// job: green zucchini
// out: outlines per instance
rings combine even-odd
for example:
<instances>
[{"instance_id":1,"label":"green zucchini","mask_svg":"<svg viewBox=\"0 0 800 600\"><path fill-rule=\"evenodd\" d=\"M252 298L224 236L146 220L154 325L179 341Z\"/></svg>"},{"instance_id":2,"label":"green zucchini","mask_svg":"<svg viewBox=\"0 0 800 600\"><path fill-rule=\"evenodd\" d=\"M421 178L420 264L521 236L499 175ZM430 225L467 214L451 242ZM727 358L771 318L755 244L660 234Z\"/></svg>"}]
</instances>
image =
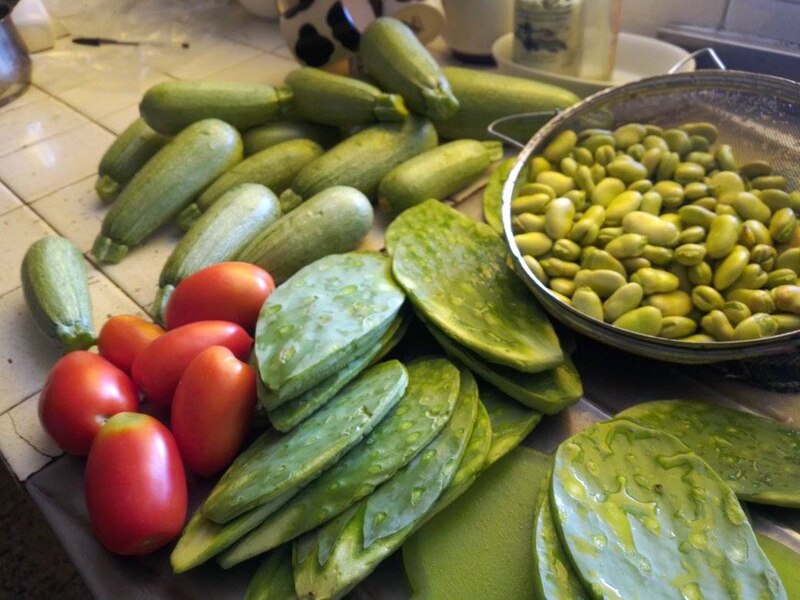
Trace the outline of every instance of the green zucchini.
<instances>
[{"instance_id":1,"label":"green zucchini","mask_svg":"<svg viewBox=\"0 0 800 600\"><path fill-rule=\"evenodd\" d=\"M25 301L37 325L47 336L56 340L64 352L89 349L95 342L91 301L87 280L87 271L83 256L75 245L66 238L54 236L42 238L34 242L25 253L21 267L21 280Z\"/></svg>"},{"instance_id":2,"label":"green zucchini","mask_svg":"<svg viewBox=\"0 0 800 600\"><path fill-rule=\"evenodd\" d=\"M292 183L291 188L281 195L281 204L284 210L298 205L304 200L334 185L341 185L354 187L369 197L375 196L381 179L393 168L411 157L436 146L438 141L435 130L429 120L411 115L404 123L382 123L365 128L344 140L303 168Z\"/></svg>"},{"instance_id":3,"label":"green zucchini","mask_svg":"<svg viewBox=\"0 0 800 600\"><path fill-rule=\"evenodd\" d=\"M232 188L222 195L214 205L198 219L194 226L187 232L176 246L164 265L159 277L159 288L152 309L154 320L161 322L174 287L183 279L205 267L221 262L232 260L242 249L262 231L280 217L280 209L277 197L267 188L259 184L245 183Z\"/></svg>"},{"instance_id":4,"label":"green zucchini","mask_svg":"<svg viewBox=\"0 0 800 600\"><path fill-rule=\"evenodd\" d=\"M183 208L176 218L176 223L182 230L188 230L197 220L223 193L242 183L257 183L267 187L275 194L279 194L285 190L304 166L323 153L322 146L306 138L288 141L275 145L249 157L238 163L222 174L208 187L200 195L194 202Z\"/></svg>"},{"instance_id":5,"label":"green zucchini","mask_svg":"<svg viewBox=\"0 0 800 600\"><path fill-rule=\"evenodd\" d=\"M101 263L117 263L126 255L129 249L140 244L152 233L170 220L216 178L242 159L242 143L238 132L228 124L216 119L206 119L189 126L164 146L133 178L105 216L100 233L93 244L92 253Z\"/></svg>"},{"instance_id":6,"label":"green zucchini","mask_svg":"<svg viewBox=\"0 0 800 600\"><path fill-rule=\"evenodd\" d=\"M438 119L446 119L455 114L459 106L459 101L452 91L446 76L437 62L408 26L401 21L390 17L383 17L373 20L361 35L358 55L366 66L369 74L387 91L400 94L411 109L419 114Z\"/></svg>"},{"instance_id":7,"label":"green zucchini","mask_svg":"<svg viewBox=\"0 0 800 600\"><path fill-rule=\"evenodd\" d=\"M98 177L95 186L98 195L103 202L113 202L121 189L152 156L166 144L169 138L154 131L142 118L138 118L129 125L111 145L102 156L98 169Z\"/></svg>"},{"instance_id":8,"label":"green zucchini","mask_svg":"<svg viewBox=\"0 0 800 600\"><path fill-rule=\"evenodd\" d=\"M451 142L428 150L398 165L382 179L378 189L378 200L381 208L395 214L431 198L442 200L473 183L485 172L492 162L500 159L503 154L502 142L496 141L481 142L474 140L464 139Z\"/></svg>"},{"instance_id":9,"label":"green zucchini","mask_svg":"<svg viewBox=\"0 0 800 600\"><path fill-rule=\"evenodd\" d=\"M347 252L356 248L371 228L373 223L373 209L368 199L356 189L343 186L332 186L315 195L298 208L279 219L248 244L237 256L235 260L256 264L269 272L277 284L282 283L303 267L327 255Z\"/></svg>"},{"instance_id":10,"label":"green zucchini","mask_svg":"<svg viewBox=\"0 0 800 600\"><path fill-rule=\"evenodd\" d=\"M402 97L396 94L386 93L371 84L352 78L310 67L304 67L295 70L287 75L285 82L292 90L291 112L293 116L312 122L339 127L346 129L362 125L369 125L377 121L402 121L407 118L408 112Z\"/></svg>"},{"instance_id":11,"label":"green zucchini","mask_svg":"<svg viewBox=\"0 0 800 600\"><path fill-rule=\"evenodd\" d=\"M335 128L308 122L289 120L278 121L246 130L242 134L245 155L249 156L282 142L297 139L308 139L316 142L325 149L330 148L341 140L342 136L340 131Z\"/></svg>"},{"instance_id":12,"label":"green zucchini","mask_svg":"<svg viewBox=\"0 0 800 600\"><path fill-rule=\"evenodd\" d=\"M534 112L555 112L579 101L577 95L560 87L531 80L489 72L457 67L445 67L443 71L459 101L459 108L450 118L431 117L440 136L446 139L470 138L475 139L495 139L487 130L490 123L502 117ZM539 119L530 118L520 121L513 137L525 140L551 117L545 116Z\"/></svg>"},{"instance_id":13,"label":"green zucchini","mask_svg":"<svg viewBox=\"0 0 800 600\"><path fill-rule=\"evenodd\" d=\"M175 134L194 122L209 118L221 119L238 129L245 129L267 123L278 118L287 111L291 98L291 90L286 85L272 86L267 84L218 81L167 81L158 84L147 90L140 104L141 115L154 130L166 134Z\"/></svg>"}]
</instances>

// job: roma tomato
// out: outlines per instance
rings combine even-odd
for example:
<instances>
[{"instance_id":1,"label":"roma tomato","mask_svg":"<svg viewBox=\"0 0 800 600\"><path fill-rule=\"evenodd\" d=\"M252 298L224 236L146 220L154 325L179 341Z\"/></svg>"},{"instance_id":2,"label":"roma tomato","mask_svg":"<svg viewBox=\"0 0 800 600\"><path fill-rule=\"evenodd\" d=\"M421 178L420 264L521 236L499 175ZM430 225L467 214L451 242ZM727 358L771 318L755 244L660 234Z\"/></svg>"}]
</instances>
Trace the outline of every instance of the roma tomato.
<instances>
[{"instance_id":1,"label":"roma tomato","mask_svg":"<svg viewBox=\"0 0 800 600\"><path fill-rule=\"evenodd\" d=\"M206 267L184 279L177 285L169 299L165 314L166 327L170 329L192 322L204 320L224 320L237 323L250 333L254 331L259 312L266 299L275 288L274 280L266 271L256 265L240 262L223 262Z\"/></svg>"},{"instance_id":2,"label":"roma tomato","mask_svg":"<svg viewBox=\"0 0 800 600\"><path fill-rule=\"evenodd\" d=\"M134 315L117 315L107 320L100 331L97 343L99 354L127 373L131 373L131 368L135 358L141 351L155 339L165 333L164 329L158 325Z\"/></svg>"},{"instance_id":3,"label":"roma tomato","mask_svg":"<svg viewBox=\"0 0 800 600\"><path fill-rule=\"evenodd\" d=\"M189 363L204 350L212 346L224 346L230 349L237 358L244 360L248 357L253 341L249 334L237 324L223 321L200 321L185 325L169 331L155 340L140 353L135 360L132 369L133 380L149 401L163 405L169 405L180 379Z\"/></svg>"},{"instance_id":4,"label":"roma tomato","mask_svg":"<svg viewBox=\"0 0 800 600\"><path fill-rule=\"evenodd\" d=\"M126 555L140 555L149 553L165 545L180 533L187 515L188 494L185 474L177 446L169 430L156 419L147 415L134 413L119 413L110 419L97 436L88 457L85 475L85 494L91 526L98 540L111 552Z\"/></svg>"},{"instance_id":5,"label":"roma tomato","mask_svg":"<svg viewBox=\"0 0 800 600\"><path fill-rule=\"evenodd\" d=\"M88 453L96 435L111 416L121 412L136 412L139 408L139 397L133 382L128 375L102 357L87 351L73 351L58 360L50 372L40 395L38 408L40 420L45 430L55 441L60 448L70 454L84 456Z\"/></svg>"},{"instance_id":6,"label":"roma tomato","mask_svg":"<svg viewBox=\"0 0 800 600\"><path fill-rule=\"evenodd\" d=\"M201 476L210 476L227 467L234 459L243 443L256 402L256 381L254 369L236 358L226 347L215 346L205 350L193 359L185 371L176 390L171 407L171 428L185 465L192 472Z\"/></svg>"}]
</instances>

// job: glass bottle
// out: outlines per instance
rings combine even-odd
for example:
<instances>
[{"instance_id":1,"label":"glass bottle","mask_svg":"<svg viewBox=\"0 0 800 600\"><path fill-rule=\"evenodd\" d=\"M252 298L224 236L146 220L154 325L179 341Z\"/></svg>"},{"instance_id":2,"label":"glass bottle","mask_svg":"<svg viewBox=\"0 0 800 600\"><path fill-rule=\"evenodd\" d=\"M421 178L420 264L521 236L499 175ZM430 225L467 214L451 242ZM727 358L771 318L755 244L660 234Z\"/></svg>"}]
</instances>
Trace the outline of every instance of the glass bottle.
<instances>
[{"instance_id":1,"label":"glass bottle","mask_svg":"<svg viewBox=\"0 0 800 600\"><path fill-rule=\"evenodd\" d=\"M582 0L515 0L513 58L514 62L545 70L556 71L564 74L577 75L579 66L581 35L581 8ZM590 3L596 0L585 0Z\"/></svg>"},{"instance_id":2,"label":"glass bottle","mask_svg":"<svg viewBox=\"0 0 800 600\"><path fill-rule=\"evenodd\" d=\"M583 4L582 10L583 36L581 47L581 56L579 73L581 78L604 81L611 81L616 57L617 40L620 26L621 10L621 0L586 0Z\"/></svg>"}]
</instances>

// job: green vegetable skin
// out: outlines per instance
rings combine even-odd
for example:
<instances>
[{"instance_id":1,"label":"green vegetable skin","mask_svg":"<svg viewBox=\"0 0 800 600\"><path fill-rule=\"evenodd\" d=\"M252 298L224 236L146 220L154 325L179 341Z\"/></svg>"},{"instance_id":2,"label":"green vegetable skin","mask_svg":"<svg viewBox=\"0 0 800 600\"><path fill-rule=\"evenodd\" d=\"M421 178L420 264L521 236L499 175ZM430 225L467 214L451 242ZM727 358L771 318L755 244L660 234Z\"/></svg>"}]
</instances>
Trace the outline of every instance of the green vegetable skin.
<instances>
[{"instance_id":1,"label":"green vegetable skin","mask_svg":"<svg viewBox=\"0 0 800 600\"><path fill-rule=\"evenodd\" d=\"M736 497L707 464L673 436L623 419L595 425L562 443L556 452L551 489L551 505L560 540L583 584L593 598L653 599L683 597L719 597L721 589L726 597L748 599L787 598L776 572L759 547L754 534Z\"/></svg>"},{"instance_id":2,"label":"green vegetable skin","mask_svg":"<svg viewBox=\"0 0 800 600\"><path fill-rule=\"evenodd\" d=\"M272 410L267 409L268 417L270 421L277 430L285 432L291 430L321 407L341 389L368 366L378 361L390 351L402 338L408 326L408 320L401 313L377 343L362 354L357 356L335 373L299 396ZM272 395L267 395L267 399L275 397Z\"/></svg>"},{"instance_id":3,"label":"green vegetable skin","mask_svg":"<svg viewBox=\"0 0 800 600\"><path fill-rule=\"evenodd\" d=\"M105 202L110 202L114 200L121 189L152 156L166 144L169 138L152 130L141 117L134 121L120 134L103 155L98 167L98 177L95 188L101 200Z\"/></svg>"},{"instance_id":4,"label":"green vegetable skin","mask_svg":"<svg viewBox=\"0 0 800 600\"><path fill-rule=\"evenodd\" d=\"M95 344L95 335L93 323L91 301L87 279L87 269L82 255L77 247L68 239L56 236L40 238L28 248L23 259L20 272L24 298L35 323L44 334L57 341L65 353L75 350L86 350Z\"/></svg>"},{"instance_id":5,"label":"green vegetable skin","mask_svg":"<svg viewBox=\"0 0 800 600\"><path fill-rule=\"evenodd\" d=\"M541 413L529 409L512 400L494 387L483 385L480 389L480 398L487 411L491 426L491 446L485 461L484 470L489 467L521 443L539 423L542 417Z\"/></svg>"},{"instance_id":6,"label":"green vegetable skin","mask_svg":"<svg viewBox=\"0 0 800 600\"><path fill-rule=\"evenodd\" d=\"M336 464L307 486L287 504L222 556L219 564L227 568L251 557L274 548L331 519L374 490L380 484L391 477L431 441L446 424L453 411L459 391L459 371L445 359L427 359L410 364L407 369L409 382L404 395L388 416L367 437Z\"/></svg>"},{"instance_id":7,"label":"green vegetable skin","mask_svg":"<svg viewBox=\"0 0 800 600\"><path fill-rule=\"evenodd\" d=\"M215 119L206 119L190 125L169 142L139 170L122 192L105 216L101 230L93 245L92 254L102 263L116 263L123 259L129 249L142 243L149 235L168 222L218 176L242 159L242 143L238 132L225 122Z\"/></svg>"},{"instance_id":8,"label":"green vegetable skin","mask_svg":"<svg viewBox=\"0 0 800 600\"><path fill-rule=\"evenodd\" d=\"M455 411L446 427L404 468L372 494L323 527L302 537L296 542L294 551L295 587L299 598L321 600L340 598L368 575L381 561L398 548L430 510L440 495L449 485L467 448L477 413L478 398L476 393L459 394Z\"/></svg>"},{"instance_id":9,"label":"green vegetable skin","mask_svg":"<svg viewBox=\"0 0 800 600\"><path fill-rule=\"evenodd\" d=\"M286 120L288 121L278 121L246 130L242 134L245 155L250 156L279 143L295 139L308 139L314 141L324 148L330 148L341 140L341 134L337 128L299 121Z\"/></svg>"},{"instance_id":10,"label":"green vegetable skin","mask_svg":"<svg viewBox=\"0 0 800 600\"><path fill-rule=\"evenodd\" d=\"M416 600L492 600L507 599L522 600L534 598L532 573L533 567L532 529L537 493L553 460L549 456L525 447L518 447L481 475L470 489L445 510L426 523L403 544L403 563Z\"/></svg>"},{"instance_id":11,"label":"green vegetable skin","mask_svg":"<svg viewBox=\"0 0 800 600\"><path fill-rule=\"evenodd\" d=\"M246 183L235 187L224 194L194 225L180 240L166 261L159 276L159 287L152 309L154 320L161 322L165 313L167 304L174 288L180 281L203 268L216 263L233 260L245 246L257 236L261 231L279 218L280 210L277 198L270 190L259 184Z\"/></svg>"},{"instance_id":12,"label":"green vegetable skin","mask_svg":"<svg viewBox=\"0 0 800 600\"><path fill-rule=\"evenodd\" d=\"M482 199L483 207L483 217L487 224L499 235L503 235L503 229L501 213L502 195L502 189L514 164L516 159L509 159L502 162L496 166L484 190Z\"/></svg>"},{"instance_id":13,"label":"green vegetable skin","mask_svg":"<svg viewBox=\"0 0 800 600\"><path fill-rule=\"evenodd\" d=\"M665 400L638 404L622 412L618 416L636 421L645 426L662 430L678 438L711 466L721 478L741 499L758 503L800 508L800 431L771 420L751 414L705 403L679 400Z\"/></svg>"},{"instance_id":14,"label":"green vegetable skin","mask_svg":"<svg viewBox=\"0 0 800 600\"><path fill-rule=\"evenodd\" d=\"M273 292L263 306L256 328L255 350L262 379L269 388L277 393L282 402L298 396L341 368L355 356L359 347L366 348L377 342L395 318L404 301L404 295L391 278L388 259L374 252L355 252L325 257L302 269Z\"/></svg>"},{"instance_id":15,"label":"green vegetable skin","mask_svg":"<svg viewBox=\"0 0 800 600\"><path fill-rule=\"evenodd\" d=\"M270 553L258 568L245 593L244 600L293 600L297 598L294 588L292 566L291 547L287 545Z\"/></svg>"},{"instance_id":16,"label":"green vegetable skin","mask_svg":"<svg viewBox=\"0 0 800 600\"><path fill-rule=\"evenodd\" d=\"M322 409L275 444L253 454L238 458L222 477L204 503L202 509L204 516L218 523L225 523L247 511L271 500L293 488L309 482L325 469L333 465L375 427L400 399L407 385L407 372L399 361L388 361L371 368L350 384Z\"/></svg>"},{"instance_id":17,"label":"green vegetable skin","mask_svg":"<svg viewBox=\"0 0 800 600\"><path fill-rule=\"evenodd\" d=\"M540 600L583 600L589 598L573 569L562 547L556 530L550 503L550 486L551 474L548 473L543 484L540 488L534 523L533 548L535 591L535 597Z\"/></svg>"},{"instance_id":18,"label":"green vegetable skin","mask_svg":"<svg viewBox=\"0 0 800 600\"><path fill-rule=\"evenodd\" d=\"M756 536L761 547L764 552L777 571L784 585L789 600L793 600L800 599L800 577L797 576L800 571L800 555L788 547L764 535L757 533Z\"/></svg>"},{"instance_id":19,"label":"green vegetable skin","mask_svg":"<svg viewBox=\"0 0 800 600\"><path fill-rule=\"evenodd\" d=\"M564 359L556 334L547 318L533 300L524 285L506 264L507 251L502 241L487 225L476 222L437 201L430 200L405 211L391 223L386 232L386 245L392 260L393 274L416 308L439 329L488 361L530 373L556 368Z\"/></svg>"}]
</instances>

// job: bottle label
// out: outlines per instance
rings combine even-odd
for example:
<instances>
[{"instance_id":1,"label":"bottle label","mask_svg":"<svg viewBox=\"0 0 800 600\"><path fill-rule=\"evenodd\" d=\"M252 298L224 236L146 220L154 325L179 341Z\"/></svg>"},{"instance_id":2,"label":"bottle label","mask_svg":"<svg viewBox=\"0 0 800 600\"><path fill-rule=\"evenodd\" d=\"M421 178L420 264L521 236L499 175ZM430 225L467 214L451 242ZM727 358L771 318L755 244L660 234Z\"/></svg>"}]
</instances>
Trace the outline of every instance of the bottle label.
<instances>
[{"instance_id":1,"label":"bottle label","mask_svg":"<svg viewBox=\"0 0 800 600\"><path fill-rule=\"evenodd\" d=\"M577 3L572 0L518 0L515 7L514 40L514 60L519 63L554 68L570 68L576 61L577 45Z\"/></svg>"}]
</instances>

